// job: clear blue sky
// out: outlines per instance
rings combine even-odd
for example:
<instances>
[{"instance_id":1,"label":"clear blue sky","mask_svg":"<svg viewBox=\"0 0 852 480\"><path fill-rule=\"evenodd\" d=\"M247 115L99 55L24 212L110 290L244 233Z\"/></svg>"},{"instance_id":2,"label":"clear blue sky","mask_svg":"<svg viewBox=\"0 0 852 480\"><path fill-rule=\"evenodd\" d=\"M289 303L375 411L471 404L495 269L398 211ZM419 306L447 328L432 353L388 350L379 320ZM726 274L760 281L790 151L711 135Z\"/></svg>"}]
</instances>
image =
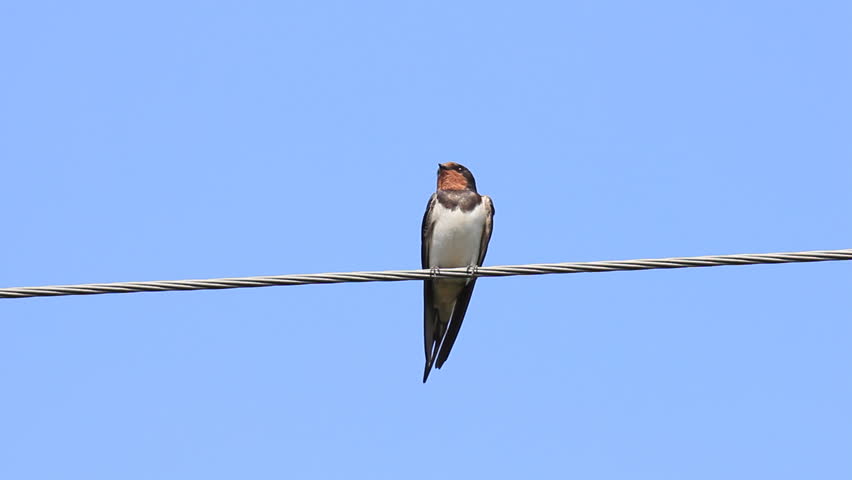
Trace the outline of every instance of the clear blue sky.
<instances>
[{"instance_id":1,"label":"clear blue sky","mask_svg":"<svg viewBox=\"0 0 852 480\"><path fill-rule=\"evenodd\" d=\"M419 226L439 161L467 164L497 210L487 265L852 248L852 8L848 2L609 2L199 2L6 2L0 3L0 147L3 217L0 286L12 286L407 268L419 267ZM552 478L617 479L847 479L852 477L852 262L481 279L451 359L422 385L422 291L418 282L8 300L0 301L0 477L8 479Z\"/></svg>"}]
</instances>

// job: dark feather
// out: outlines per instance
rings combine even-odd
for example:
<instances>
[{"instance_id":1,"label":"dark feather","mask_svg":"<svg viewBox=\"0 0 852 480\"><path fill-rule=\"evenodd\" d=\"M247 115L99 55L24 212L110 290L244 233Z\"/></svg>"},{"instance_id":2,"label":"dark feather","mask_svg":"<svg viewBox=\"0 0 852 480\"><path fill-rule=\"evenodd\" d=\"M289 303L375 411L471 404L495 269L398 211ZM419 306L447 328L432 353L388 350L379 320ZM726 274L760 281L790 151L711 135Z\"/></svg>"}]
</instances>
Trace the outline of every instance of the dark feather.
<instances>
[{"instance_id":1,"label":"dark feather","mask_svg":"<svg viewBox=\"0 0 852 480\"><path fill-rule=\"evenodd\" d=\"M425 367L423 381L425 383L432 368L435 353L436 337L436 329L438 322L438 316L433 304L433 285L431 280L424 280L424 337Z\"/></svg>"},{"instance_id":2,"label":"dark feather","mask_svg":"<svg viewBox=\"0 0 852 480\"><path fill-rule=\"evenodd\" d=\"M429 267L429 242L426 240L430 237L434 222L430 217L437 199L437 193L434 193L430 198L422 220L421 229L421 268L425 269Z\"/></svg>"},{"instance_id":3,"label":"dark feather","mask_svg":"<svg viewBox=\"0 0 852 480\"><path fill-rule=\"evenodd\" d=\"M433 285L431 280L424 280L424 337L425 367L423 381L425 383L432 368L436 352L436 345L441 341L439 336L436 342L436 331L439 323L436 309L434 307L434 302ZM430 216L437 198L437 194L433 194L430 199L423 217L421 229L421 268L429 268L429 243L427 240L431 235L431 231L434 223Z\"/></svg>"},{"instance_id":4,"label":"dark feather","mask_svg":"<svg viewBox=\"0 0 852 480\"><path fill-rule=\"evenodd\" d=\"M463 289L457 298L454 306L452 316L440 347L435 365L439 370L446 361L455 342L468 307L475 285L475 279L472 279Z\"/></svg>"}]
</instances>

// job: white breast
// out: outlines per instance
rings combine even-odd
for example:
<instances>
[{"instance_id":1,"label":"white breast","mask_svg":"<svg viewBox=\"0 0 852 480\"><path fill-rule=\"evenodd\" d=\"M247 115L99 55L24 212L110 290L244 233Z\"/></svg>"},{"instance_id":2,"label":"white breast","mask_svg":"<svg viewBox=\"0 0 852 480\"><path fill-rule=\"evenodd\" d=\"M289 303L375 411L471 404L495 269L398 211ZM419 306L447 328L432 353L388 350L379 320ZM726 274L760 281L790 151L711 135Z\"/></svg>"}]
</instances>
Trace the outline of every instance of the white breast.
<instances>
[{"instance_id":1,"label":"white breast","mask_svg":"<svg viewBox=\"0 0 852 480\"><path fill-rule=\"evenodd\" d=\"M460 208L450 210L442 206L440 202L436 202L432 216L434 220L431 242L429 250L429 266L441 268L462 267L478 264L482 237L487 215L483 201L471 211L463 213Z\"/></svg>"}]
</instances>

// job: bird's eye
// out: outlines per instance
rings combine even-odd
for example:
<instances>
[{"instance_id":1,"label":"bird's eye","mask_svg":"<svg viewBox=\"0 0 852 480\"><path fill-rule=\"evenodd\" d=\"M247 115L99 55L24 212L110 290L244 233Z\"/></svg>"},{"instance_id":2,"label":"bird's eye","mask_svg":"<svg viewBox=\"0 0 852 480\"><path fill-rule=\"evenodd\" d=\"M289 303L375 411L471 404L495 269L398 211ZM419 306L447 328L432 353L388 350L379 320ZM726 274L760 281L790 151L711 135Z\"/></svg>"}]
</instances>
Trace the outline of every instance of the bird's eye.
<instances>
[{"instance_id":1,"label":"bird's eye","mask_svg":"<svg viewBox=\"0 0 852 480\"><path fill-rule=\"evenodd\" d=\"M456 168L457 171L462 172L463 172L463 167L460 166Z\"/></svg>"}]
</instances>

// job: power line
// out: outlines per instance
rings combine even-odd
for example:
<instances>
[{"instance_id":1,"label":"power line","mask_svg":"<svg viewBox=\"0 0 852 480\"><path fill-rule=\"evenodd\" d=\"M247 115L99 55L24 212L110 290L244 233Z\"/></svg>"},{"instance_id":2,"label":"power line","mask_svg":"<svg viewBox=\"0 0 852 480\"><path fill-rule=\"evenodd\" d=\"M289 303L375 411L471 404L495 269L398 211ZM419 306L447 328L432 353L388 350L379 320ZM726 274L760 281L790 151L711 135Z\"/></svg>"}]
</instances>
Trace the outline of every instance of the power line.
<instances>
[{"instance_id":1,"label":"power line","mask_svg":"<svg viewBox=\"0 0 852 480\"><path fill-rule=\"evenodd\" d=\"M811 262L842 260L852 260L852 249L776 253L724 255L631 260L515 265L469 268L455 268L424 270L405 270L329 273L247 277L187 280L154 281L24 287L0 288L0 298L16 298L99 294L242 288L292 285L419 280L435 278L501 277L508 276L565 273L600 272L761 264Z\"/></svg>"}]
</instances>

